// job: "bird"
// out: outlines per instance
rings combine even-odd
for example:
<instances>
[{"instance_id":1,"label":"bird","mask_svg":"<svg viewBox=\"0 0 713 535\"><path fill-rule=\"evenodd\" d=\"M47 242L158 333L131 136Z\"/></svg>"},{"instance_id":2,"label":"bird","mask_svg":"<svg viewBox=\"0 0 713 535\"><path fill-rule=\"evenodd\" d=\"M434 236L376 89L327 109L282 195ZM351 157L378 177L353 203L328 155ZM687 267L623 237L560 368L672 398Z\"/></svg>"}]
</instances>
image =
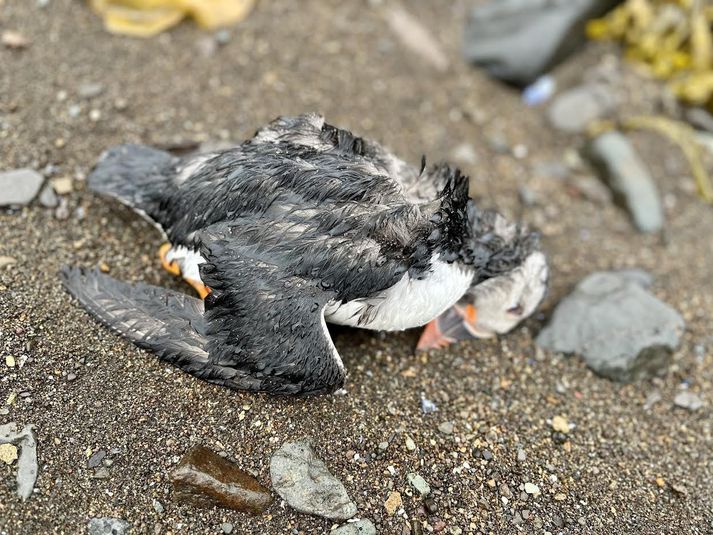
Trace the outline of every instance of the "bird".
<instances>
[{"instance_id":1,"label":"bird","mask_svg":"<svg viewBox=\"0 0 713 535\"><path fill-rule=\"evenodd\" d=\"M166 241L159 251L163 267L191 283L201 298L144 283L128 284L94 269L66 267L60 272L64 286L95 319L130 341L196 377L228 388L280 395L305 395L335 392L344 385L347 372L329 334L327 323L377 330L400 330L426 325L462 301L497 293L477 290L500 276L521 279L534 276L519 269L531 258L544 259L534 234L504 223L502 216L478 209L468 194L468 178L449 164L410 166L380 145L325 122L317 113L278 117L238 146L183 158L146 145L124 144L105 150L87 179L89 190L124 203L159 229ZM502 313L518 317L533 305L519 301L530 289L519 283ZM491 325L479 320L486 333L498 331L499 308ZM474 332L479 328L474 314L465 314L464 320Z\"/></svg>"}]
</instances>

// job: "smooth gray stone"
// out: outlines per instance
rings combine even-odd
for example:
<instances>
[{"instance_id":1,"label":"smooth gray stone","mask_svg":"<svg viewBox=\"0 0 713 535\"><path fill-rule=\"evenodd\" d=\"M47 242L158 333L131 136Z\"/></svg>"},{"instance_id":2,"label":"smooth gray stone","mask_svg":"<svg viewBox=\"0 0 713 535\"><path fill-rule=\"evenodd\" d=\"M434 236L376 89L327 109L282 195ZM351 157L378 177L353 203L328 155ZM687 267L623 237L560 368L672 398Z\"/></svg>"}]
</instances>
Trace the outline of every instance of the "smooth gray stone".
<instances>
[{"instance_id":1,"label":"smooth gray stone","mask_svg":"<svg viewBox=\"0 0 713 535\"><path fill-rule=\"evenodd\" d=\"M131 529L130 525L125 521L121 519L104 517L105 518L92 518L88 523L88 535L127 535L130 533Z\"/></svg>"},{"instance_id":2,"label":"smooth gray stone","mask_svg":"<svg viewBox=\"0 0 713 535\"><path fill-rule=\"evenodd\" d=\"M558 352L580 354L596 373L620 382L628 382L663 374L671 362L671 354L679 345L680 338L685 328L684 320L678 312L649 293L645 287L651 281L644 273L635 269L621 272L594 272L579 283L573 292L559 303L548 326L538 335L537 344L546 349Z\"/></svg>"},{"instance_id":3,"label":"smooth gray stone","mask_svg":"<svg viewBox=\"0 0 713 535\"><path fill-rule=\"evenodd\" d=\"M551 125L559 130L570 133L577 133L584 132L590 123L605 116L616 107L617 99L609 87L603 84L588 84L572 88L557 95L548 109L547 116Z\"/></svg>"},{"instance_id":4,"label":"smooth gray stone","mask_svg":"<svg viewBox=\"0 0 713 535\"><path fill-rule=\"evenodd\" d=\"M28 499L32 494L39 470L37 459L37 445L33 429L34 425L26 425L21 432L17 432L17 427L14 421L0 426L0 444L10 443L20 448L20 454L18 460L16 478L16 493L23 501Z\"/></svg>"},{"instance_id":5,"label":"smooth gray stone","mask_svg":"<svg viewBox=\"0 0 713 535\"><path fill-rule=\"evenodd\" d=\"M330 532L329 535L376 535L376 528L370 520L366 519L352 523L348 523L341 526Z\"/></svg>"},{"instance_id":6,"label":"smooth gray stone","mask_svg":"<svg viewBox=\"0 0 713 535\"><path fill-rule=\"evenodd\" d=\"M0 172L0 206L20 206L28 204L33 200L39 191L44 181L44 177L40 174L32 169L26 168Z\"/></svg>"},{"instance_id":7,"label":"smooth gray stone","mask_svg":"<svg viewBox=\"0 0 713 535\"><path fill-rule=\"evenodd\" d=\"M42 189L39 195L38 201L41 205L47 208L55 208L59 204L59 200L57 196L51 183L47 183Z\"/></svg>"},{"instance_id":8,"label":"smooth gray stone","mask_svg":"<svg viewBox=\"0 0 713 535\"><path fill-rule=\"evenodd\" d=\"M664 214L659 192L651 175L643 162L633 147L624 135L616 131L611 131L598 136L590 142L585 152L595 166L600 170L602 177L615 194L615 200L627 209L636 228L643 232L659 232L664 226Z\"/></svg>"},{"instance_id":9,"label":"smooth gray stone","mask_svg":"<svg viewBox=\"0 0 713 535\"><path fill-rule=\"evenodd\" d=\"M585 38L584 28L587 20L603 15L621 0L492 0L487 4L475 7L466 26L463 44L463 54L466 59L484 68L494 77L518 85L528 85L570 54Z\"/></svg>"},{"instance_id":10,"label":"smooth gray stone","mask_svg":"<svg viewBox=\"0 0 713 535\"><path fill-rule=\"evenodd\" d=\"M342 483L329 472L324 462L317 458L309 442L305 441L287 442L272 456L270 466L271 479L275 491L292 507L298 511L331 519L347 520L356 514L357 508L348 495Z\"/></svg>"}]
</instances>

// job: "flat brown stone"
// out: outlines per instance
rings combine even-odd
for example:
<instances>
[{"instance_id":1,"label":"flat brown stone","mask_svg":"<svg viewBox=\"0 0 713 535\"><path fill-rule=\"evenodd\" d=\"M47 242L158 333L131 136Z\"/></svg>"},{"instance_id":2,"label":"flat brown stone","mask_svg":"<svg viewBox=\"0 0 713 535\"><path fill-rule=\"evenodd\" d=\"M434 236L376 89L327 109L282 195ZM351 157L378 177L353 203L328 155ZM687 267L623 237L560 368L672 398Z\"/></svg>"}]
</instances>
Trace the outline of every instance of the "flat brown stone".
<instances>
[{"instance_id":1,"label":"flat brown stone","mask_svg":"<svg viewBox=\"0 0 713 535\"><path fill-rule=\"evenodd\" d=\"M174 491L174 500L199 507L221 507L254 514L262 513L269 507L273 500L269 490L262 485L253 477L239 468L233 463L221 457L206 447L198 446L188 451L170 476Z\"/></svg>"}]
</instances>

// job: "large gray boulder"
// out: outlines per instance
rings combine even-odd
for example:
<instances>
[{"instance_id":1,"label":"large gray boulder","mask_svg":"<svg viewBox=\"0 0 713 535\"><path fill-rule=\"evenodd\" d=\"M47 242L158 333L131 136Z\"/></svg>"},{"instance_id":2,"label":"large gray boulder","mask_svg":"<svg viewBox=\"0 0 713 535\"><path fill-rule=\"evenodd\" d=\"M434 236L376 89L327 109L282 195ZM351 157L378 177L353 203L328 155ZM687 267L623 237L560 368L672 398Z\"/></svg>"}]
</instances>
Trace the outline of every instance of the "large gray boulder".
<instances>
[{"instance_id":1,"label":"large gray boulder","mask_svg":"<svg viewBox=\"0 0 713 535\"><path fill-rule=\"evenodd\" d=\"M672 353L679 345L679 339L685 328L684 320L678 312L649 293L646 288L651 282L650 276L643 271L593 272L579 283L573 292L559 303L548 326L538 335L537 344L546 349L558 352L580 354L596 373L617 381L628 382L663 374L670 363Z\"/></svg>"},{"instance_id":2,"label":"large gray boulder","mask_svg":"<svg viewBox=\"0 0 713 535\"><path fill-rule=\"evenodd\" d=\"M601 16L621 1L619 0L492 0L488 3L474 8L464 33L463 52L466 59L484 68L494 77L518 85L531 84L538 76L547 71L573 51L585 38L584 27L588 19Z\"/></svg>"}]
</instances>

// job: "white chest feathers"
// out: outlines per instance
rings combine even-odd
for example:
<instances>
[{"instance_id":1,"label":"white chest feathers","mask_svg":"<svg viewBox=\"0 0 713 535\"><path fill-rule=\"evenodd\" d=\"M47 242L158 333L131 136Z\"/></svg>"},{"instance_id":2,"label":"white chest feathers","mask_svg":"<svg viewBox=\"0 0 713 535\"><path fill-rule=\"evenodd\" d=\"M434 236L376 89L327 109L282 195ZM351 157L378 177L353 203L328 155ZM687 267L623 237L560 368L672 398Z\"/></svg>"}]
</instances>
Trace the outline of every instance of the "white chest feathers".
<instances>
[{"instance_id":1,"label":"white chest feathers","mask_svg":"<svg viewBox=\"0 0 713 535\"><path fill-rule=\"evenodd\" d=\"M401 330L423 325L435 318L457 302L470 287L473 277L473 271L460 265L446 263L434 257L430 273L422 280L412 278L406 273L397 283L380 294L366 299L360 299L344 303L332 302L325 309L325 319L329 322L337 324L379 330Z\"/></svg>"}]
</instances>

